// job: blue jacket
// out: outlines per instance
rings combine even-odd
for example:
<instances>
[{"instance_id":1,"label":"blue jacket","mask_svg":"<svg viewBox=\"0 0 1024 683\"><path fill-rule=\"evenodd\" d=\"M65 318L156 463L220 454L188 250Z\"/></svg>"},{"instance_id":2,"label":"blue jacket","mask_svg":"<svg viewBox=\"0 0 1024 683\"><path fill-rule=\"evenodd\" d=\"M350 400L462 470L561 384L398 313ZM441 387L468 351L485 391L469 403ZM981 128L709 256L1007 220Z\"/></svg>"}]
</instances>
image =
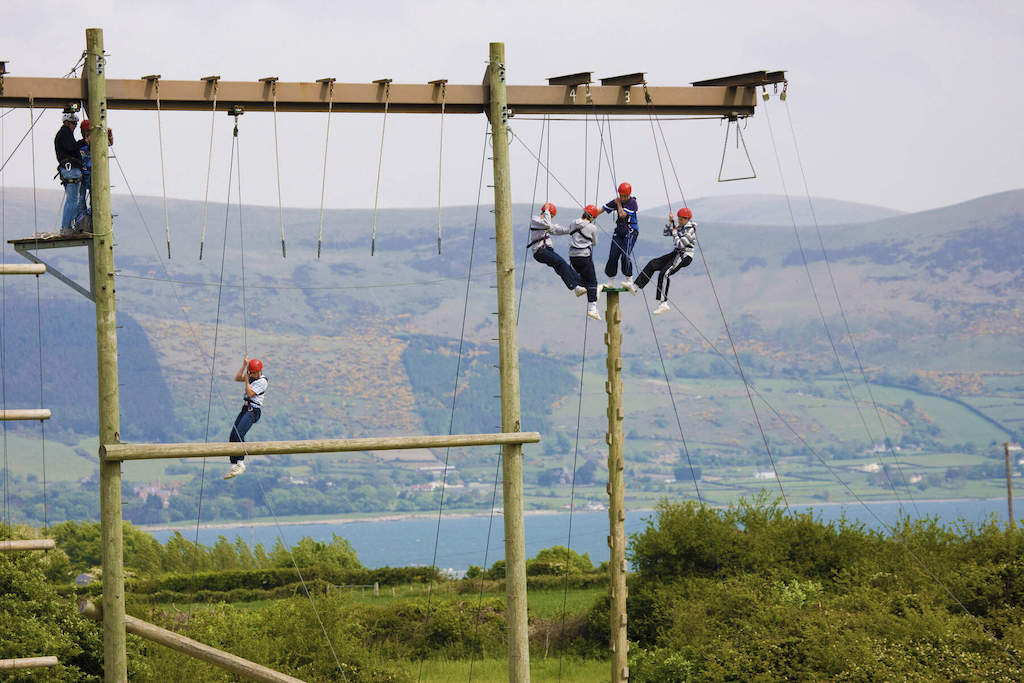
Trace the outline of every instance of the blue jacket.
<instances>
[{"instance_id":1,"label":"blue jacket","mask_svg":"<svg viewBox=\"0 0 1024 683\"><path fill-rule=\"evenodd\" d=\"M611 200L602 207L603 211L607 213L614 213L616 216L616 225L615 234L621 236L625 236L630 229L638 232L638 222L637 218L638 206L636 198L631 196L626 201L622 203L622 208L626 215L625 218L618 217L618 207L616 203L616 199Z\"/></svg>"}]
</instances>

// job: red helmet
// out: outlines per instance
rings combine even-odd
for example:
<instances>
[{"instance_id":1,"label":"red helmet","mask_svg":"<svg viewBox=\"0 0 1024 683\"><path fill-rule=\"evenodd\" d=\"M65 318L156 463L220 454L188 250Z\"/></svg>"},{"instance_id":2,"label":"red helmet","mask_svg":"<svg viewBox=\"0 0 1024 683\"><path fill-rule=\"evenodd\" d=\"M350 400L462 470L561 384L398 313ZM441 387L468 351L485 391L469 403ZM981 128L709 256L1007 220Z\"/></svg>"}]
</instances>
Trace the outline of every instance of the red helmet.
<instances>
[{"instance_id":1,"label":"red helmet","mask_svg":"<svg viewBox=\"0 0 1024 683\"><path fill-rule=\"evenodd\" d=\"M82 121L80 125L80 129L83 133L87 133L90 129L90 123L88 119Z\"/></svg>"},{"instance_id":2,"label":"red helmet","mask_svg":"<svg viewBox=\"0 0 1024 683\"><path fill-rule=\"evenodd\" d=\"M258 359L254 359L250 360L248 364L248 372L253 373L261 372L263 367L263 363Z\"/></svg>"},{"instance_id":3,"label":"red helmet","mask_svg":"<svg viewBox=\"0 0 1024 683\"><path fill-rule=\"evenodd\" d=\"M587 205L584 210L584 213L589 214L592 218L596 218L600 214L600 210L594 205Z\"/></svg>"},{"instance_id":4,"label":"red helmet","mask_svg":"<svg viewBox=\"0 0 1024 683\"><path fill-rule=\"evenodd\" d=\"M543 204L541 208L541 213L549 212L552 217L557 216L557 207L553 204L549 202Z\"/></svg>"},{"instance_id":5,"label":"red helmet","mask_svg":"<svg viewBox=\"0 0 1024 683\"><path fill-rule=\"evenodd\" d=\"M677 212L677 217L681 219L692 219L693 215L692 211L686 207L682 207Z\"/></svg>"},{"instance_id":6,"label":"red helmet","mask_svg":"<svg viewBox=\"0 0 1024 683\"><path fill-rule=\"evenodd\" d=\"M622 194L627 195L631 195L632 191L632 188L629 182L621 182L618 187L618 192L621 196Z\"/></svg>"}]
</instances>

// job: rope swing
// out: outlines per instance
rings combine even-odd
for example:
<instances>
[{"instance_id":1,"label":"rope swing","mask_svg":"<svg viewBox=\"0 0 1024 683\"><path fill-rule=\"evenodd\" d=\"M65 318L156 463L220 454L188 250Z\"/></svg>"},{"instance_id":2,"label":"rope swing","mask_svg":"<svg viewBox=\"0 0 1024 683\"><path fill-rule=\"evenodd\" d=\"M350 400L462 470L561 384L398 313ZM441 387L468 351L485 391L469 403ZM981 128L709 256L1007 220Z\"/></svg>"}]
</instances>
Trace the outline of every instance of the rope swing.
<instances>
[{"instance_id":1,"label":"rope swing","mask_svg":"<svg viewBox=\"0 0 1024 683\"><path fill-rule=\"evenodd\" d=\"M387 78L375 80L374 83L384 88L384 107L378 164L371 234L371 257L375 252L375 242L377 213L379 197L382 161L384 146L390 94L390 86L392 79Z\"/></svg>"},{"instance_id":2,"label":"rope swing","mask_svg":"<svg viewBox=\"0 0 1024 683\"><path fill-rule=\"evenodd\" d=\"M211 118L210 137L208 157L208 166L202 218L201 238L199 254L199 260L202 260L206 232L210 181L212 165L212 158L216 112L219 76L208 76L201 79L208 83L212 90L213 102L211 112Z\"/></svg>"},{"instance_id":3,"label":"rope swing","mask_svg":"<svg viewBox=\"0 0 1024 683\"><path fill-rule=\"evenodd\" d=\"M158 74L143 76L143 79L153 84L155 92L157 122L158 126L158 138L162 188L162 194L165 224L165 235L168 259L171 260L171 245L169 227L169 217L167 204L166 181L163 144L162 137L161 107L159 89L159 83L161 76Z\"/></svg>"},{"instance_id":4,"label":"rope swing","mask_svg":"<svg viewBox=\"0 0 1024 683\"><path fill-rule=\"evenodd\" d=\"M277 89L278 77L266 77L259 80L271 87L273 102L273 120L275 163L280 225L282 258L286 258L286 253L285 230L283 216L283 211L279 156L278 130L277 119Z\"/></svg>"},{"instance_id":5,"label":"rope swing","mask_svg":"<svg viewBox=\"0 0 1024 683\"><path fill-rule=\"evenodd\" d=\"M321 78L316 82L328 88L328 100L327 123L324 148L321 197L320 200L319 229L317 243L317 258L320 259L323 230L324 214L324 205L326 182L326 178L329 144L330 127L332 115L335 77Z\"/></svg>"},{"instance_id":6,"label":"rope swing","mask_svg":"<svg viewBox=\"0 0 1024 683\"><path fill-rule=\"evenodd\" d=\"M446 89L447 79L440 79L428 82L440 88L441 107L440 124L440 131L438 173L438 198L437 221L437 243L438 255L441 255L442 228L441 219L441 197L443 177L443 160L444 128L446 97Z\"/></svg>"}]
</instances>

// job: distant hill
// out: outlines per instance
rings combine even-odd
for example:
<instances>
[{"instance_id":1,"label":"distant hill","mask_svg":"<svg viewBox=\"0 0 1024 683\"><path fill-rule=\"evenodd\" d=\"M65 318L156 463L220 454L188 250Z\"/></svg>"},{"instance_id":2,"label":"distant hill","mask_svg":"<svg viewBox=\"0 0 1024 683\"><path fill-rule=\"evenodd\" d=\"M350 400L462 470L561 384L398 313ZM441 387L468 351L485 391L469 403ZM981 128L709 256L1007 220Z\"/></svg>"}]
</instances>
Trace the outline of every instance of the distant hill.
<instances>
[{"instance_id":1,"label":"distant hill","mask_svg":"<svg viewBox=\"0 0 1024 683\"><path fill-rule=\"evenodd\" d=\"M781 195L755 194L734 195L698 198L688 202L698 222L708 221L752 225L790 225L792 221L785 197ZM883 207L815 196L812 200L815 215L819 225L862 223L904 215L904 212ZM793 214L798 225L813 225L812 216L805 195L793 195L791 199ZM660 219L668 214L667 205L660 205L652 209L644 209L640 213Z\"/></svg>"}]
</instances>

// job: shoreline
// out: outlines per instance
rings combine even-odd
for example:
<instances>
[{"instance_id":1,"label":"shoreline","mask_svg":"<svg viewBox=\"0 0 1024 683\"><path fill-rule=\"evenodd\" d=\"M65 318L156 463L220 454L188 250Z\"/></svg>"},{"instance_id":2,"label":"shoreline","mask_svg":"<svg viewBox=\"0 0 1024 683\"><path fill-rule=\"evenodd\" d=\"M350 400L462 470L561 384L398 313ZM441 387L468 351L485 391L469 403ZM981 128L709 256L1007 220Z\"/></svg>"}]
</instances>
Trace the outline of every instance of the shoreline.
<instances>
[{"instance_id":1,"label":"shoreline","mask_svg":"<svg viewBox=\"0 0 1024 683\"><path fill-rule=\"evenodd\" d=\"M409 513L396 513L363 517L347 517L316 519L303 519L282 521L262 519L258 521L231 521L200 523L198 529L239 529L259 527L311 525L340 525L365 522L366 523L395 522L436 518L436 513L428 512L413 512ZM896 504L910 506L920 503L947 503L981 501L1005 501L1003 497L989 497L987 498L940 498L904 501L898 500L877 500L865 501L866 505L879 504ZM136 529L149 533L164 531L183 531L197 529L197 524L170 523L153 525L135 525ZM809 503L794 503L790 507L809 508L819 508L843 506L859 506L863 504L855 501L817 501ZM492 516L490 512L458 512L446 515L443 519L454 519ZM524 511L524 516L531 516L569 514L569 510L555 509ZM638 508L626 510L633 513L654 512L656 508ZM575 510L572 514L587 514L607 511L595 511ZM503 516L502 512L493 512L494 516ZM729 506L711 506L722 509Z\"/></svg>"}]
</instances>

